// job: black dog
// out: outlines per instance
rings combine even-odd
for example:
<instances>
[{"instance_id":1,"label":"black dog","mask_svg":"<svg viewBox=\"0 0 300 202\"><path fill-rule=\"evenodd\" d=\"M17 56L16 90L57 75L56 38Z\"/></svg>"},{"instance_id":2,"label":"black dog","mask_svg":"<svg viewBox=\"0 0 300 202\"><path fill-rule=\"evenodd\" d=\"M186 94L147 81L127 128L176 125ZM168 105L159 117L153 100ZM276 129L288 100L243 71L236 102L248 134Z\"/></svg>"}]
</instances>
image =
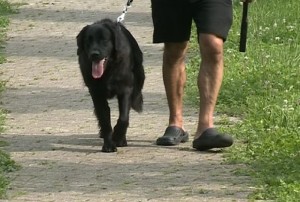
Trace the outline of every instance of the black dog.
<instances>
[{"instance_id":1,"label":"black dog","mask_svg":"<svg viewBox=\"0 0 300 202\"><path fill-rule=\"evenodd\" d=\"M138 112L142 112L143 100L142 90L144 83L145 77L143 65L143 55L137 42L128 30L120 23L108 19L104 19L89 25L85 26L80 32L77 37L77 52L81 73L86 86L88 87L95 109L95 114L98 120L98 124L100 129L100 137L104 138L104 144L102 148L102 152L113 152L117 151L117 147L127 146L126 134L129 123L129 113L131 108ZM111 124L110 108L107 100L117 96L119 109L119 118L113 130Z\"/></svg>"}]
</instances>

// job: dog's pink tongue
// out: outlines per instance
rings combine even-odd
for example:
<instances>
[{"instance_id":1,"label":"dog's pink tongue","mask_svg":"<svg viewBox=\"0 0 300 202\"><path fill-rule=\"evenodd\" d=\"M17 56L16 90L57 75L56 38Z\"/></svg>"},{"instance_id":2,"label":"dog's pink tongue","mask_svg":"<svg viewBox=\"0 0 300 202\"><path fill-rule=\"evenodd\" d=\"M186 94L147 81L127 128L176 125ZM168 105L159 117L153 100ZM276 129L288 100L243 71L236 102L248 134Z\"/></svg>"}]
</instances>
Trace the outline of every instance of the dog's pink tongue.
<instances>
[{"instance_id":1,"label":"dog's pink tongue","mask_svg":"<svg viewBox=\"0 0 300 202\"><path fill-rule=\"evenodd\" d=\"M105 59L103 59L98 62L92 62L92 74L93 78L95 78L96 79L101 77L104 71L104 65Z\"/></svg>"}]
</instances>

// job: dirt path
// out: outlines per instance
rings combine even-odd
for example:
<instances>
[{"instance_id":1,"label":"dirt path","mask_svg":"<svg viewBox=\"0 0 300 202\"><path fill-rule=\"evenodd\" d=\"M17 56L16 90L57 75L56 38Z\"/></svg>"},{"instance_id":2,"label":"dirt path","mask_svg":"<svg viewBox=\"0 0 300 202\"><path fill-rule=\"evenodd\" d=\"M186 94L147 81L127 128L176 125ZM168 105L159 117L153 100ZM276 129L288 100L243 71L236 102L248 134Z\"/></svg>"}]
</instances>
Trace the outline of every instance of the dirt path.
<instances>
[{"instance_id":1,"label":"dirt path","mask_svg":"<svg viewBox=\"0 0 300 202\"><path fill-rule=\"evenodd\" d=\"M8 34L9 39L6 48L8 63L1 65L2 79L8 79L7 90L1 98L4 108L9 111L7 119L7 133L2 135L10 144L7 149L15 160L22 166L21 170L11 175L12 181L8 201L73 201L194 201L247 201L246 197L248 193L247 178L232 175L233 166L222 164L222 157L220 153L200 153L191 149L191 140L177 147L159 147L154 144L156 138L163 133L168 119L166 101L161 76L161 61L162 45L152 45L152 25L150 11L150 0L136 0L126 17L126 25L136 38L145 54L146 80L144 91L145 101L143 114L131 113L131 125L128 131L128 147L119 149L117 153L99 153L102 143L97 134L97 127L93 113L91 100L81 79L77 61L75 36L87 24L105 17L115 18L119 16L125 2L124 0L84 0L80 1L46 0L27 0L25 5L20 7L20 13L12 16L11 24ZM195 129L197 109L186 109L185 115L186 128L192 133ZM117 112L114 107L112 114L115 120ZM10 2L21 2L14 0Z\"/></svg>"}]
</instances>

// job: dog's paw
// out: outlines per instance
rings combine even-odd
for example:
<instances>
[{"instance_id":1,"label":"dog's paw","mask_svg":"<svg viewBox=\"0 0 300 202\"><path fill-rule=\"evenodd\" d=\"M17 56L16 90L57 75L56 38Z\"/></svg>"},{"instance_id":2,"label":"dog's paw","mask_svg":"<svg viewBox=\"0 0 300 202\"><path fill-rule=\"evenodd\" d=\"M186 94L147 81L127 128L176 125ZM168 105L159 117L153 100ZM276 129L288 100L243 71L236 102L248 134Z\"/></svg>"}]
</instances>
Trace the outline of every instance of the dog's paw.
<instances>
[{"instance_id":1,"label":"dog's paw","mask_svg":"<svg viewBox=\"0 0 300 202\"><path fill-rule=\"evenodd\" d=\"M116 146L119 147L126 147L127 145L127 141L126 140L123 140L115 142Z\"/></svg>"},{"instance_id":2,"label":"dog's paw","mask_svg":"<svg viewBox=\"0 0 300 202\"><path fill-rule=\"evenodd\" d=\"M123 147L127 146L127 142L126 137L120 137L116 135L113 135L113 139L112 137L114 143L115 143L117 147Z\"/></svg>"},{"instance_id":3,"label":"dog's paw","mask_svg":"<svg viewBox=\"0 0 300 202\"><path fill-rule=\"evenodd\" d=\"M115 144L104 144L101 151L104 152L108 153L113 152L117 152L117 148Z\"/></svg>"}]
</instances>

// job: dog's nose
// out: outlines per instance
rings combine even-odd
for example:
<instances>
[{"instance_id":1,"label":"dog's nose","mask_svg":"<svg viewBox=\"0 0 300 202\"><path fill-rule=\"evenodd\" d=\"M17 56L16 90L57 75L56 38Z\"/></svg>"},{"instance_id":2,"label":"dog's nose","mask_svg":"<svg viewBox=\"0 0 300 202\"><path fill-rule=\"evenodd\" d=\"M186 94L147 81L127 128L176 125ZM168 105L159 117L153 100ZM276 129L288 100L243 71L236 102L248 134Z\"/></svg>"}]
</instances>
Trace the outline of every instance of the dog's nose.
<instances>
[{"instance_id":1,"label":"dog's nose","mask_svg":"<svg viewBox=\"0 0 300 202\"><path fill-rule=\"evenodd\" d=\"M92 51L90 55L90 58L93 60L99 59L100 55L101 54L97 51Z\"/></svg>"}]
</instances>

